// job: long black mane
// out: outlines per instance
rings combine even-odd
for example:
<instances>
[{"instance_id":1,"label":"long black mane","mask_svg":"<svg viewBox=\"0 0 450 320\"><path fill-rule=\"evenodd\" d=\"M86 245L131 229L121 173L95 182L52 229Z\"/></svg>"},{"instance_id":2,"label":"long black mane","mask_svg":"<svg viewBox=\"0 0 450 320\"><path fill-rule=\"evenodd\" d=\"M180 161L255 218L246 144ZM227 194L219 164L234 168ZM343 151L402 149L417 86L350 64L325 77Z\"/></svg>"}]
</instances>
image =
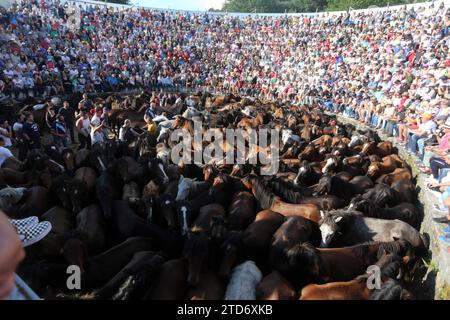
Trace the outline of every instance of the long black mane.
<instances>
[{"instance_id":1,"label":"long black mane","mask_svg":"<svg viewBox=\"0 0 450 320\"><path fill-rule=\"evenodd\" d=\"M271 179L270 184L273 191L276 195L280 196L283 200L287 202L296 204L300 203L302 199L304 199L305 196L298 190L294 189L294 186L291 185L287 182L275 177L275 178Z\"/></svg>"},{"instance_id":2,"label":"long black mane","mask_svg":"<svg viewBox=\"0 0 450 320\"><path fill-rule=\"evenodd\" d=\"M392 279L389 279L383 283L382 287L378 290L374 290L370 296L369 295L369 300L401 300L408 299L409 294L405 294L405 291L406 292L398 282Z\"/></svg>"},{"instance_id":3,"label":"long black mane","mask_svg":"<svg viewBox=\"0 0 450 320\"><path fill-rule=\"evenodd\" d=\"M258 201L259 202L262 209L269 209L272 207L273 201L275 196L269 186L268 186L266 181L265 181L261 178L255 175L250 175L245 178L246 179L252 184L254 191L254 195L255 197Z\"/></svg>"},{"instance_id":4,"label":"long black mane","mask_svg":"<svg viewBox=\"0 0 450 320\"><path fill-rule=\"evenodd\" d=\"M356 193L354 185L345 181L340 178L336 176L332 176L324 174L318 183L315 189L315 195L320 195L328 193L339 197L347 203L351 200Z\"/></svg>"}]
</instances>

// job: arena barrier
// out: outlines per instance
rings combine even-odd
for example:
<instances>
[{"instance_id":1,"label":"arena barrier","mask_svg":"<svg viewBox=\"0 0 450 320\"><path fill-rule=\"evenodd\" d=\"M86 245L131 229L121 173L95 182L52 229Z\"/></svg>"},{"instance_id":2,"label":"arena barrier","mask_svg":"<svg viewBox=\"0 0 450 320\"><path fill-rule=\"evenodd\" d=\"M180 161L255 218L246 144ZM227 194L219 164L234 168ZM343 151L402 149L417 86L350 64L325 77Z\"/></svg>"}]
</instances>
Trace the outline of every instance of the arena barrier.
<instances>
[{"instance_id":1,"label":"arena barrier","mask_svg":"<svg viewBox=\"0 0 450 320\"><path fill-rule=\"evenodd\" d=\"M424 265L427 269L421 284L416 284L420 286L421 296L417 299L427 299L446 300L450 299L450 248L438 240L438 237L442 232L443 225L437 223L433 221L433 215L436 211L433 207L437 199L429 192L427 187L426 176L419 171L418 166L414 158L403 146L396 143L395 138L390 137L385 134L363 124L354 119L346 117L340 114L325 112L329 114L336 115L339 122L344 123L349 123L356 126L359 129L366 129L377 132L382 141L391 141L398 150L399 155L407 162L416 178L416 186L419 190L418 197L424 214L420 232L429 235L430 239L430 257L424 261ZM420 291L416 287L415 292Z\"/></svg>"}]
</instances>

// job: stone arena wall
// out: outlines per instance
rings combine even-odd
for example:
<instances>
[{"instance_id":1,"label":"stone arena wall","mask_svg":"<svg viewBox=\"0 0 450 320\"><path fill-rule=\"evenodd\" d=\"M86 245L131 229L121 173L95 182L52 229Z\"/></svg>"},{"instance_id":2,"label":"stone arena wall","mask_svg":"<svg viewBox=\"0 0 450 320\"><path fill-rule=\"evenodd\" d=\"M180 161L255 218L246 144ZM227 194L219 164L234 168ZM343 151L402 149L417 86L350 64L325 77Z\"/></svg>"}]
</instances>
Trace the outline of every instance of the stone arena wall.
<instances>
[{"instance_id":1,"label":"stone arena wall","mask_svg":"<svg viewBox=\"0 0 450 320\"><path fill-rule=\"evenodd\" d=\"M415 285L414 292L418 299L423 299L450 300L450 247L442 243L438 238L442 231L445 225L437 223L432 220L433 216L443 215L434 210L433 206L438 200L434 195L427 191L426 182L425 180L427 176L421 173L418 168L415 158L402 146L396 143L394 138L388 136L378 131L378 134L382 140L390 141L397 147L399 155L411 166L412 171L417 183L419 206L422 207L424 217L421 226L421 233L428 234L430 239L430 253L428 258L424 260L424 266L427 270L424 273L423 278L418 281ZM352 124L361 129L366 129L373 130L373 129L353 119L350 119L341 115L336 115L339 122Z\"/></svg>"}]
</instances>

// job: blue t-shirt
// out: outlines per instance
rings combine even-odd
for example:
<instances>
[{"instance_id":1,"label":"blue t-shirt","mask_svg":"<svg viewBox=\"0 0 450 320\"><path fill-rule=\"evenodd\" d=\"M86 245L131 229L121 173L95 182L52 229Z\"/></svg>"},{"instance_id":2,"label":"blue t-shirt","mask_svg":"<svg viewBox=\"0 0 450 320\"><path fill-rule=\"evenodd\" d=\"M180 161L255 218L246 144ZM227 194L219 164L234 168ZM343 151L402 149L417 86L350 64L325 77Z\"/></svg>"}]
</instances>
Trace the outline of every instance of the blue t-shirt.
<instances>
[{"instance_id":1,"label":"blue t-shirt","mask_svg":"<svg viewBox=\"0 0 450 320\"><path fill-rule=\"evenodd\" d=\"M145 115L152 119L156 116L156 112L150 107L146 110Z\"/></svg>"},{"instance_id":2,"label":"blue t-shirt","mask_svg":"<svg viewBox=\"0 0 450 320\"><path fill-rule=\"evenodd\" d=\"M65 124L59 121L55 121L53 124L52 129L55 133L60 134L65 134L66 132L66 128Z\"/></svg>"},{"instance_id":3,"label":"blue t-shirt","mask_svg":"<svg viewBox=\"0 0 450 320\"><path fill-rule=\"evenodd\" d=\"M110 75L110 76L107 77L107 81L112 85L117 85L118 83L118 79Z\"/></svg>"}]
</instances>

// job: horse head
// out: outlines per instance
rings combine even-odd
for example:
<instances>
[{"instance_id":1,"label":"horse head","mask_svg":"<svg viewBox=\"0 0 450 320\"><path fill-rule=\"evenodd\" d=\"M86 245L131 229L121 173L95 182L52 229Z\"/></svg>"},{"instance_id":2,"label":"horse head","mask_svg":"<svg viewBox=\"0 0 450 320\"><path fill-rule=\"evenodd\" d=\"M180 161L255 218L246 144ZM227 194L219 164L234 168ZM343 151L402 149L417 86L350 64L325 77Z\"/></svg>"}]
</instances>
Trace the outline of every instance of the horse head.
<instances>
[{"instance_id":1,"label":"horse head","mask_svg":"<svg viewBox=\"0 0 450 320\"><path fill-rule=\"evenodd\" d=\"M86 195L87 190L87 186L85 182L77 179L70 179L65 181L64 191L69 196L72 206L72 212L76 214L82 210L83 206L83 202Z\"/></svg>"},{"instance_id":2,"label":"horse head","mask_svg":"<svg viewBox=\"0 0 450 320\"><path fill-rule=\"evenodd\" d=\"M377 178L381 175L381 171L380 164L379 162L373 162L368 166L366 175L372 179L376 179Z\"/></svg>"},{"instance_id":3,"label":"horse head","mask_svg":"<svg viewBox=\"0 0 450 320\"><path fill-rule=\"evenodd\" d=\"M177 227L177 218L175 214L175 202L171 195L167 194L164 194L159 198L161 211L162 215L166 221L169 228L174 229ZM181 222L185 219L180 219Z\"/></svg>"},{"instance_id":4,"label":"horse head","mask_svg":"<svg viewBox=\"0 0 450 320\"><path fill-rule=\"evenodd\" d=\"M314 191L313 196L326 195L330 193L331 192L332 184L332 178L330 175L326 174L324 174L320 179L317 185L314 189Z\"/></svg>"},{"instance_id":5,"label":"horse head","mask_svg":"<svg viewBox=\"0 0 450 320\"><path fill-rule=\"evenodd\" d=\"M72 149L68 148L67 148L62 151L62 155L63 161L67 170L71 172L73 172L74 169L75 171L75 153Z\"/></svg>"},{"instance_id":6,"label":"horse head","mask_svg":"<svg viewBox=\"0 0 450 320\"><path fill-rule=\"evenodd\" d=\"M364 198L364 197L360 195L353 197L347 209L347 211L359 211L365 213L369 213L369 208L372 204L370 200Z\"/></svg>"},{"instance_id":7,"label":"horse head","mask_svg":"<svg viewBox=\"0 0 450 320\"><path fill-rule=\"evenodd\" d=\"M320 277L322 273L322 262L319 250L310 243L306 242L295 245L287 250L287 264L284 269L283 275L297 287L303 286L308 283L319 281L320 283ZM290 272L295 270L297 272Z\"/></svg>"},{"instance_id":8,"label":"horse head","mask_svg":"<svg viewBox=\"0 0 450 320\"><path fill-rule=\"evenodd\" d=\"M213 216L212 219L209 233L211 238L217 241L222 242L222 241L225 237L227 233L227 224L223 216Z\"/></svg>"},{"instance_id":9,"label":"horse head","mask_svg":"<svg viewBox=\"0 0 450 320\"><path fill-rule=\"evenodd\" d=\"M222 255L218 273L222 278L228 278L233 268L239 261L243 257L244 249L242 239L242 231L232 231L227 234L225 240L221 243L221 248Z\"/></svg>"},{"instance_id":10,"label":"horse head","mask_svg":"<svg viewBox=\"0 0 450 320\"><path fill-rule=\"evenodd\" d=\"M309 162L305 160L300 164L297 175L294 180L294 184L297 185L299 185L300 184L302 179L311 172L312 168Z\"/></svg>"},{"instance_id":11,"label":"horse head","mask_svg":"<svg viewBox=\"0 0 450 320\"><path fill-rule=\"evenodd\" d=\"M332 155L327 159L325 164L323 168L322 169L322 173L325 174L329 172L330 168L336 168L339 164L339 160L336 156Z\"/></svg>"},{"instance_id":12,"label":"horse head","mask_svg":"<svg viewBox=\"0 0 450 320\"><path fill-rule=\"evenodd\" d=\"M338 212L332 211L327 212L321 211L320 230L322 239L320 247L325 248L323 247L328 247L331 242L336 235L339 234L342 228L342 224L344 219L344 216Z\"/></svg>"}]
</instances>

